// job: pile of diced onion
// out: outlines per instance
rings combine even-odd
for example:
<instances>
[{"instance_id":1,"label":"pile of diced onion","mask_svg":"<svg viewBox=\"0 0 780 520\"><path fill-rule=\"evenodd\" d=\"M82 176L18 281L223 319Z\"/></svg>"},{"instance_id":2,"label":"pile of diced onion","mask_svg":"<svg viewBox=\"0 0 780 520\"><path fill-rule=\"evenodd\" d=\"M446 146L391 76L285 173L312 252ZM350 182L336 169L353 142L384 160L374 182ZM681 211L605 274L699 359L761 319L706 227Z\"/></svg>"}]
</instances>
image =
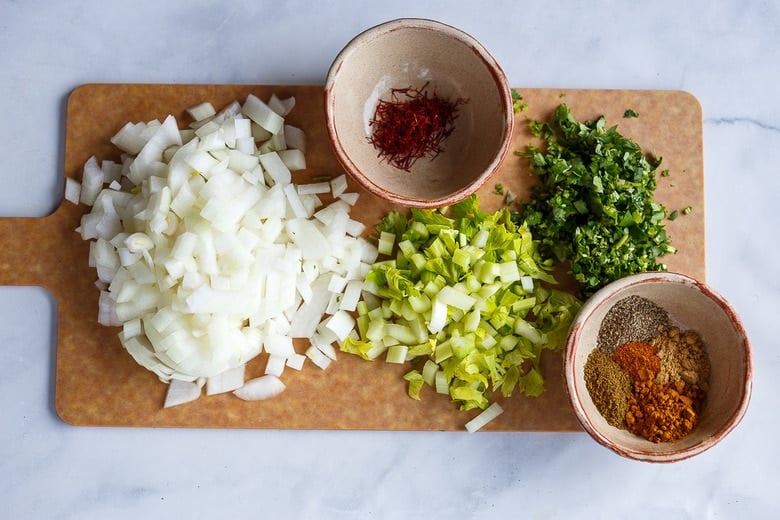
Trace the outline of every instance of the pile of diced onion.
<instances>
[{"instance_id":1,"label":"pile of diced onion","mask_svg":"<svg viewBox=\"0 0 780 520\"><path fill-rule=\"evenodd\" d=\"M365 225L349 217L357 198L343 175L304 184L292 183L292 171L305 169L305 137L302 130L284 122L296 100L274 96L265 102L250 94L242 105L237 100L217 113L208 101L187 110L195 122L181 130L174 116L145 123L127 123L110 141L123 152L121 161L101 161L92 156L85 164L81 181L66 178L65 199L90 206L77 231L90 243L89 264L96 269L100 293L98 322L107 326L121 326L120 342L136 361L170 384L165 403L166 408L199 398L205 385L207 395L232 391L242 399L267 399L286 387L280 378L285 368L301 370L307 359L324 370L336 357L337 345L356 327L353 314L361 295L364 277L377 257L377 248L361 237ZM246 381L245 365L262 353L266 354L265 375ZM293 338L306 338L304 352L298 352Z\"/></svg>"}]
</instances>

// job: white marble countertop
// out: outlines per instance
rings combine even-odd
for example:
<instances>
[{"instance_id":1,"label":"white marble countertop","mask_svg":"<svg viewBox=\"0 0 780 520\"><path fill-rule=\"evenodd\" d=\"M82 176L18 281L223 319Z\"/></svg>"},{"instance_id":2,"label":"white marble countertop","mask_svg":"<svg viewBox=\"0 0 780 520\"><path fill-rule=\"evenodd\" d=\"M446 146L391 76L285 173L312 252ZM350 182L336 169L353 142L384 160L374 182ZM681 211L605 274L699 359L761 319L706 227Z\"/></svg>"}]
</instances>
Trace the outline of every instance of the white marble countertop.
<instances>
[{"instance_id":1,"label":"white marble countertop","mask_svg":"<svg viewBox=\"0 0 780 520\"><path fill-rule=\"evenodd\" d=\"M0 517L12 519L162 518L172 515L183 518L410 518L766 518L780 510L779 428L780 356L772 326L780 309L780 243L777 239L780 149L780 4L770 0L676 1L634 2L398 1L368 5L364 2L165 1L110 2L93 0L58 2L0 0L0 165L0 215L41 216L57 207L62 166L66 99L72 89L88 82L320 84L334 55L353 35L376 23L403 16L429 17L460 27L480 39L504 67L513 86L688 90L702 102L704 118L707 281L737 307L752 339L754 360L754 394L746 419L724 442L696 458L669 466L630 462L597 445L584 433L425 433L84 428L65 425L54 412L53 391L57 302L42 288L0 288Z\"/></svg>"}]
</instances>

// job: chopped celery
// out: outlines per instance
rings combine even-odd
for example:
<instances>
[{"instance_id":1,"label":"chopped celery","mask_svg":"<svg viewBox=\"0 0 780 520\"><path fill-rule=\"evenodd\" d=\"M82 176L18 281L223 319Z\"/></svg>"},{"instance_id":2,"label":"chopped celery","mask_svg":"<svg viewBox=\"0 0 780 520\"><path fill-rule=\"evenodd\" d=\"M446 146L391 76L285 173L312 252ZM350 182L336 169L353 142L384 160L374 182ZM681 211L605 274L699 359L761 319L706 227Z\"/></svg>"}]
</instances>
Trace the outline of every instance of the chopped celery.
<instances>
[{"instance_id":1,"label":"chopped celery","mask_svg":"<svg viewBox=\"0 0 780 520\"><path fill-rule=\"evenodd\" d=\"M404 375L404 379L409 382L408 389L408 394L412 399L420 400L420 394L425 381L423 376L420 372L416 370L412 370Z\"/></svg>"},{"instance_id":2,"label":"chopped celery","mask_svg":"<svg viewBox=\"0 0 780 520\"><path fill-rule=\"evenodd\" d=\"M516 388L526 396L537 396L544 391L544 380L539 365L542 351L559 349L581 302L574 297L550 286L556 283L550 272L555 263L540 256L536 242L525 224L515 223L507 207L493 213L479 211L476 195L448 208L436 210L411 210L409 217L392 211L377 225L379 248L385 258L375 263L366 277L364 298L378 299L380 303L370 311L367 304L359 305L358 337L346 337L341 350L369 359L375 359L374 352L387 352L386 361L396 363L411 362L416 367L404 376L410 397L420 400L425 384L449 396L463 410L486 409L497 392L508 398Z\"/></svg>"}]
</instances>

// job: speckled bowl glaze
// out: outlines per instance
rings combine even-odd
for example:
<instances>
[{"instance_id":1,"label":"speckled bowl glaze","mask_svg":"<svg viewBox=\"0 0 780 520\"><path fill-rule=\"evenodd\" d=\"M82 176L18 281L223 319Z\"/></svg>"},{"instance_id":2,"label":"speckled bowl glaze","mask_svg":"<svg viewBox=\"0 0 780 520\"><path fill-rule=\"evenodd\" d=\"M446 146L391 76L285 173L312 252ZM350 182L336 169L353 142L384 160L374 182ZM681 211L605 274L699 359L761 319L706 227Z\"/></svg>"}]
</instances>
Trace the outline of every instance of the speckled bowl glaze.
<instances>
[{"instance_id":1,"label":"speckled bowl glaze","mask_svg":"<svg viewBox=\"0 0 780 520\"><path fill-rule=\"evenodd\" d=\"M635 460L653 462L674 462L697 455L714 446L738 425L747 410L751 392L752 371L750 347L748 337L738 315L727 301L705 284L683 275L672 273L644 273L625 277L604 287L587 300L573 322L565 347L563 367L566 387L572 407L581 425L597 442L623 456ZM608 424L595 407L585 384L584 367L587 357L595 347L600 326L605 315L616 302L632 295L643 296L667 310L673 322L683 330L692 329L699 332L709 356L711 365L710 386L697 426L686 438L674 443L654 443Z\"/></svg>"},{"instance_id":2,"label":"speckled bowl glaze","mask_svg":"<svg viewBox=\"0 0 780 520\"><path fill-rule=\"evenodd\" d=\"M504 73L496 61L477 40L460 30L436 21L421 19L398 19L368 29L351 40L337 56L329 69L325 86L325 110L328 133L336 155L346 172L369 192L398 205L423 208L432 208L449 205L470 195L482 186L498 168L508 152L514 124L511 91ZM370 122L380 99L389 99L392 88L421 88L427 83L426 91L451 100L462 98L469 101L460 106L453 132L443 144L443 152L433 159L425 157L418 160L409 172L397 169L378 156L378 152L369 141L371 133Z\"/></svg>"}]
</instances>

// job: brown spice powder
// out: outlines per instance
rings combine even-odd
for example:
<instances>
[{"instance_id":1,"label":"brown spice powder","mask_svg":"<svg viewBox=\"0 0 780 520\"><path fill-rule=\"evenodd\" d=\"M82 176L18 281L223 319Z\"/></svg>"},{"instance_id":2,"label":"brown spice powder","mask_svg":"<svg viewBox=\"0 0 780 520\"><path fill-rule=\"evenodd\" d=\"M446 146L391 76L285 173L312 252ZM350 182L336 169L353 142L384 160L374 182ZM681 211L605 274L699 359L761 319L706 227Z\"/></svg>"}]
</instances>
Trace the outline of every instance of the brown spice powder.
<instances>
[{"instance_id":1,"label":"brown spice powder","mask_svg":"<svg viewBox=\"0 0 780 520\"><path fill-rule=\"evenodd\" d=\"M664 385L660 385L650 381L639 381L634 383L634 394L628 397L629 410L626 416L627 430L652 442L674 442L682 439L690 433L696 426L704 397L703 391L691 385L686 385L681 381Z\"/></svg>"},{"instance_id":2,"label":"brown spice powder","mask_svg":"<svg viewBox=\"0 0 780 520\"><path fill-rule=\"evenodd\" d=\"M626 415L628 411L628 398L632 393L630 377L606 353L599 349L594 349L589 355L584 366L585 380L587 389L598 411L607 421L610 425L626 430Z\"/></svg>"},{"instance_id":3,"label":"brown spice powder","mask_svg":"<svg viewBox=\"0 0 780 520\"><path fill-rule=\"evenodd\" d=\"M670 327L668 330L654 338L652 344L657 348L657 354L661 361L661 368L654 382L662 385L682 380L685 384L694 386L706 392L709 387L710 365L709 359L700 336L697 332L690 330L682 332L676 327Z\"/></svg>"}]
</instances>

